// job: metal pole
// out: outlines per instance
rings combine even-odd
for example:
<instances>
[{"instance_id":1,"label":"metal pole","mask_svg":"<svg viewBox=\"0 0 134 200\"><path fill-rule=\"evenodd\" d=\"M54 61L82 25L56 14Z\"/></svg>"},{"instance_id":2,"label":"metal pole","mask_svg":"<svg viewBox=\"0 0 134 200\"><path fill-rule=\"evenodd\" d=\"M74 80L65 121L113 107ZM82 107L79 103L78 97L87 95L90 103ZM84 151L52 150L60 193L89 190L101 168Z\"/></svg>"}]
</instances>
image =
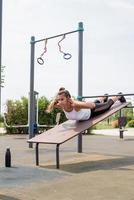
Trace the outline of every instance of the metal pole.
<instances>
[{"instance_id":1,"label":"metal pole","mask_svg":"<svg viewBox=\"0 0 134 200\"><path fill-rule=\"evenodd\" d=\"M31 139L34 135L34 130L35 114L34 116L35 112L34 97L34 65L35 49L35 38L33 35L31 38L31 53L30 68L30 91L29 106L29 139ZM29 147L32 148L32 143L29 143Z\"/></svg>"},{"instance_id":2,"label":"metal pole","mask_svg":"<svg viewBox=\"0 0 134 200\"><path fill-rule=\"evenodd\" d=\"M81 22L77 25L79 25L79 29L78 40L78 46L79 44L78 49L78 96L82 96L83 90L82 92L83 88L83 23Z\"/></svg>"},{"instance_id":3,"label":"metal pole","mask_svg":"<svg viewBox=\"0 0 134 200\"><path fill-rule=\"evenodd\" d=\"M79 29L78 40L78 96L82 96L83 90L83 23L81 22L79 22L78 27L79 25L78 31ZM78 152L81 153L82 151L82 133L78 135ZM81 100L83 99L78 99Z\"/></svg>"},{"instance_id":4,"label":"metal pole","mask_svg":"<svg viewBox=\"0 0 134 200\"><path fill-rule=\"evenodd\" d=\"M119 112L119 123L120 121L119 126L119 130L120 138L123 139L123 132L121 123L122 111L121 109Z\"/></svg>"},{"instance_id":5,"label":"metal pole","mask_svg":"<svg viewBox=\"0 0 134 200\"><path fill-rule=\"evenodd\" d=\"M1 113L1 69L2 61L1 63L2 58L1 60L2 54L2 0L0 0L0 115Z\"/></svg>"}]
</instances>

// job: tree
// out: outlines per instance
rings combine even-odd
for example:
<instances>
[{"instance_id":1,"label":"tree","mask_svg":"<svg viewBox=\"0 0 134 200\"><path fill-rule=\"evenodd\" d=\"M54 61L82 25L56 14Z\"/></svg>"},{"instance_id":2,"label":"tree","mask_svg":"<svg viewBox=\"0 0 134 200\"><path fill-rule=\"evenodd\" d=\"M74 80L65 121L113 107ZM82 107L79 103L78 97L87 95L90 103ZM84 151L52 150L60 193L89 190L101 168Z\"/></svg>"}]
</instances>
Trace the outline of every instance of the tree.
<instances>
[{"instance_id":1,"label":"tree","mask_svg":"<svg viewBox=\"0 0 134 200\"><path fill-rule=\"evenodd\" d=\"M15 101L11 100L7 100L6 104L7 110L6 114L5 112L6 121L7 123L10 127L6 127L7 133L20 133L27 132L28 128L26 127L19 127L17 128L11 127L16 125L18 126L21 125L27 125L28 123L28 99L26 97L22 97L21 100L17 100Z\"/></svg>"},{"instance_id":2,"label":"tree","mask_svg":"<svg viewBox=\"0 0 134 200\"><path fill-rule=\"evenodd\" d=\"M6 114L5 112L6 120L7 124L11 126L9 127L6 126L7 133L28 133L28 126L24 127L18 127L14 128L13 126L18 125L27 125L28 123L28 100L26 97L22 97L20 98L22 99L13 101L14 100L7 100L6 104L7 110ZM56 123L56 116L58 112L61 112L61 117L60 122L64 122L66 119L64 112L59 109L54 109L53 112L49 113L45 112L45 109L46 111L48 104L51 102L44 96L43 96L39 98L38 103L38 112L36 116L36 120L38 115L38 123L41 125L55 125ZM36 106L36 112L37 110L37 103Z\"/></svg>"}]
</instances>

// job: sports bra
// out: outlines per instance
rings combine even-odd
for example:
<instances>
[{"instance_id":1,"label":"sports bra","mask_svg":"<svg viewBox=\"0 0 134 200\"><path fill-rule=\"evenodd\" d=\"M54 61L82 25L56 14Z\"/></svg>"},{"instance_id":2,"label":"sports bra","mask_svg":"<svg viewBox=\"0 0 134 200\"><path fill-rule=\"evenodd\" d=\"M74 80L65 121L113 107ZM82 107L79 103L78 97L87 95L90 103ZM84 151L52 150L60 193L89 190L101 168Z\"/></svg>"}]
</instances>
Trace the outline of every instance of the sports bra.
<instances>
[{"instance_id":1,"label":"sports bra","mask_svg":"<svg viewBox=\"0 0 134 200\"><path fill-rule=\"evenodd\" d=\"M78 111L77 112L74 108L71 112L66 112L64 109L65 116L66 114L67 119L74 120L88 120L90 118L91 114L91 109L81 109Z\"/></svg>"}]
</instances>

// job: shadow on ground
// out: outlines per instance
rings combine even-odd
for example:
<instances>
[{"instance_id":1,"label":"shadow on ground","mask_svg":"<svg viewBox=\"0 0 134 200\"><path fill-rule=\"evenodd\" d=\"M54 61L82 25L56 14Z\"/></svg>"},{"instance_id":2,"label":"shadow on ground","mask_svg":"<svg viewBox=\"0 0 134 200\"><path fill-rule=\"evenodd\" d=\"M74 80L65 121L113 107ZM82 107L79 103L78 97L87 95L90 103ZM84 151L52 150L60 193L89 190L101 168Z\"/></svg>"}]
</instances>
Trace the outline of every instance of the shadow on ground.
<instances>
[{"instance_id":1,"label":"shadow on ground","mask_svg":"<svg viewBox=\"0 0 134 200\"><path fill-rule=\"evenodd\" d=\"M81 173L93 171L100 170L110 170L116 168L117 170L117 168L121 170L134 170L134 167L130 169L130 165L134 165L134 157L125 157L121 158L109 159L102 160L92 161L86 161L74 163L66 164L61 164L60 166L60 170L61 170L72 173ZM55 169L55 165L49 165L45 166L41 165L40 167L52 169ZM126 168L123 168L124 167Z\"/></svg>"},{"instance_id":2,"label":"shadow on ground","mask_svg":"<svg viewBox=\"0 0 134 200\"><path fill-rule=\"evenodd\" d=\"M4 168L0 168L0 188L4 188L9 187L11 188L16 187L19 185L23 186L28 185L32 183L38 183L43 181L47 182L49 181L53 181L55 180L63 177L66 176L66 173L56 170L44 169L35 167L23 166L17 166L19 167ZM1 197L0 199L1 200Z\"/></svg>"}]
</instances>

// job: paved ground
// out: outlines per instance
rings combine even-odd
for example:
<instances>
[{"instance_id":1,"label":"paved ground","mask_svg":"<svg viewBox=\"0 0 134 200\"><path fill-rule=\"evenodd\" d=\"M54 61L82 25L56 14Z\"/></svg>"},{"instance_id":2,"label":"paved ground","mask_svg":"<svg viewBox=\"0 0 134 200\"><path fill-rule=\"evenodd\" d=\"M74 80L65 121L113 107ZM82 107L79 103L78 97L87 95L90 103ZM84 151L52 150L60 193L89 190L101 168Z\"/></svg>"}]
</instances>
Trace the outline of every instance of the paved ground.
<instances>
[{"instance_id":1,"label":"paved ground","mask_svg":"<svg viewBox=\"0 0 134 200\"><path fill-rule=\"evenodd\" d=\"M0 138L0 200L77 200L119 200L134 200L134 192L133 188L134 182L134 138L133 134L127 134L122 141L118 136L96 135L83 135L83 153L77 154L77 137L60 146L60 156L61 166L60 170L55 169L55 145L40 145L40 167L35 167L35 153L34 149L28 148L27 135L1 135ZM12 157L12 168L5 168L5 164L4 157L6 149L10 145ZM132 130L131 128L131 133L134 133Z\"/></svg>"}]
</instances>

